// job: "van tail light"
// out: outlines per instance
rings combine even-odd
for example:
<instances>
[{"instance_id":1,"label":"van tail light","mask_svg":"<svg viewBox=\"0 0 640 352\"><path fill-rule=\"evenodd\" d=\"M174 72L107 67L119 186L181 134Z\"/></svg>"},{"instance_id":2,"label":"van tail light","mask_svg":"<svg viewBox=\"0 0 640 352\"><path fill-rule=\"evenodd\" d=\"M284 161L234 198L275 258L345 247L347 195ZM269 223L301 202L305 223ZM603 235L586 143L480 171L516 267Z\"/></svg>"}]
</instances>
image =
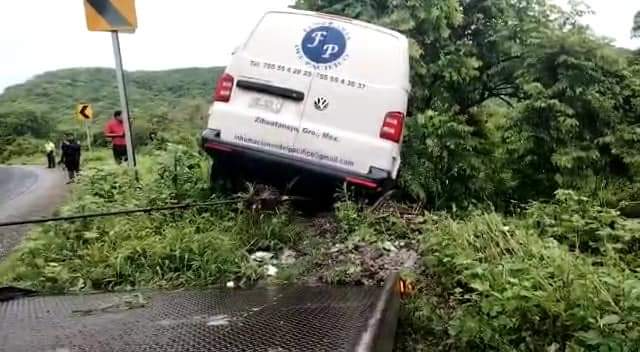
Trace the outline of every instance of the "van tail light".
<instances>
[{"instance_id":1,"label":"van tail light","mask_svg":"<svg viewBox=\"0 0 640 352\"><path fill-rule=\"evenodd\" d=\"M230 152L234 150L230 147L216 143L210 142L203 145L208 149L212 149L225 152Z\"/></svg>"},{"instance_id":2,"label":"van tail light","mask_svg":"<svg viewBox=\"0 0 640 352\"><path fill-rule=\"evenodd\" d=\"M219 102L228 102L230 99L234 84L234 77L228 73L224 73L220 78L217 83L215 90L214 97L214 101Z\"/></svg>"},{"instance_id":3,"label":"van tail light","mask_svg":"<svg viewBox=\"0 0 640 352\"><path fill-rule=\"evenodd\" d=\"M401 139L403 130L405 114L401 112L388 112L385 116L380 132L380 138L381 138L397 143L399 143Z\"/></svg>"}]
</instances>

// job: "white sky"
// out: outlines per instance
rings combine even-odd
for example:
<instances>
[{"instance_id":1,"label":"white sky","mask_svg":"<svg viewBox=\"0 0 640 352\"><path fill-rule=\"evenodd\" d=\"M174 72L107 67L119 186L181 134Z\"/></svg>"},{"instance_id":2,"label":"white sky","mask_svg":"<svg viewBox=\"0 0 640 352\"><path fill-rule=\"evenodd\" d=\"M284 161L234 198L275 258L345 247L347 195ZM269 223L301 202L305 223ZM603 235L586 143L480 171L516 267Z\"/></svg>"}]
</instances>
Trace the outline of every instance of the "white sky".
<instances>
[{"instance_id":1,"label":"white sky","mask_svg":"<svg viewBox=\"0 0 640 352\"><path fill-rule=\"evenodd\" d=\"M134 34L121 34L124 65L127 70L154 70L183 67L225 65L233 48L242 42L255 23L266 10L287 7L295 0L183 0L179 1L159 0L137 0L138 31ZM82 0L0 0L0 92L8 85L22 82L36 74L61 68L89 66L113 67L113 54L109 33L87 32ZM640 48L640 41L629 39L633 16L640 7L638 0L585 0L598 14L587 19L597 33L615 39L617 45L632 48Z\"/></svg>"}]
</instances>

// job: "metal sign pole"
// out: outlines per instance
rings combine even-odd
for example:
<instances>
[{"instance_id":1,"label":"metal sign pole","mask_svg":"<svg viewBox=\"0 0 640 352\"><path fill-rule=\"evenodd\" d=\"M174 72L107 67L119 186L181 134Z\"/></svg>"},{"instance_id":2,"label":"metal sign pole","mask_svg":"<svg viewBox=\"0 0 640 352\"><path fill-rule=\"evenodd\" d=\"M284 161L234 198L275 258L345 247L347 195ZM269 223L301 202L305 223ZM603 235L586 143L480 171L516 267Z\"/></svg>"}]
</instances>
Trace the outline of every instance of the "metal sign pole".
<instances>
[{"instance_id":1,"label":"metal sign pole","mask_svg":"<svg viewBox=\"0 0 640 352\"><path fill-rule=\"evenodd\" d=\"M84 125L86 134L88 149L91 153L92 151L92 147L91 142L92 144L90 130L89 124L87 120L85 120L83 121Z\"/></svg>"},{"instance_id":2,"label":"metal sign pole","mask_svg":"<svg viewBox=\"0 0 640 352\"><path fill-rule=\"evenodd\" d=\"M124 124L125 135L127 150L128 166L132 168L136 167L135 153L132 138L129 114L129 110L124 76L118 32L113 30L111 33L114 53L116 68L116 73L122 110L122 116Z\"/></svg>"}]
</instances>

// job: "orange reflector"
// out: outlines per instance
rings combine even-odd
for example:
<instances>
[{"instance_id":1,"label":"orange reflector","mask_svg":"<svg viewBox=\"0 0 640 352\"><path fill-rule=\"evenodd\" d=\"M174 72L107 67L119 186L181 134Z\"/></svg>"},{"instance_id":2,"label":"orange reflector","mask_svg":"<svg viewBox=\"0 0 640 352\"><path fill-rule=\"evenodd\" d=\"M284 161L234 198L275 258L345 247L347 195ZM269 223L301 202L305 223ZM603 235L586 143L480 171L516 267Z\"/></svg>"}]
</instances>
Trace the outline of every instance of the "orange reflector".
<instances>
[{"instance_id":1,"label":"orange reflector","mask_svg":"<svg viewBox=\"0 0 640 352\"><path fill-rule=\"evenodd\" d=\"M405 298L412 295L415 291L413 284L403 279L399 279L399 287L400 297Z\"/></svg>"}]
</instances>

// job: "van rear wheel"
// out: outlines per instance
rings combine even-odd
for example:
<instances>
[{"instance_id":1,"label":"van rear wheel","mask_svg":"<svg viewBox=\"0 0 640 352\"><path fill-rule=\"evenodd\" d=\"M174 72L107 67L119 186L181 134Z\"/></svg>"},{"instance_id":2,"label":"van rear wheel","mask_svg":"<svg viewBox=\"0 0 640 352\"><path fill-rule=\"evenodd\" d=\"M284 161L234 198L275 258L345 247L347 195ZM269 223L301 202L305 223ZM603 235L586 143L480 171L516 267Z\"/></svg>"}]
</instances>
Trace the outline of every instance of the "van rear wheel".
<instances>
[{"instance_id":1,"label":"van rear wheel","mask_svg":"<svg viewBox=\"0 0 640 352\"><path fill-rule=\"evenodd\" d=\"M219 156L212 157L213 162L210 169L210 180L209 178L210 189L215 192L219 192L224 194L229 193L234 193L240 191L241 180L239 177L239 173L236 172L231 162L226 158Z\"/></svg>"}]
</instances>

